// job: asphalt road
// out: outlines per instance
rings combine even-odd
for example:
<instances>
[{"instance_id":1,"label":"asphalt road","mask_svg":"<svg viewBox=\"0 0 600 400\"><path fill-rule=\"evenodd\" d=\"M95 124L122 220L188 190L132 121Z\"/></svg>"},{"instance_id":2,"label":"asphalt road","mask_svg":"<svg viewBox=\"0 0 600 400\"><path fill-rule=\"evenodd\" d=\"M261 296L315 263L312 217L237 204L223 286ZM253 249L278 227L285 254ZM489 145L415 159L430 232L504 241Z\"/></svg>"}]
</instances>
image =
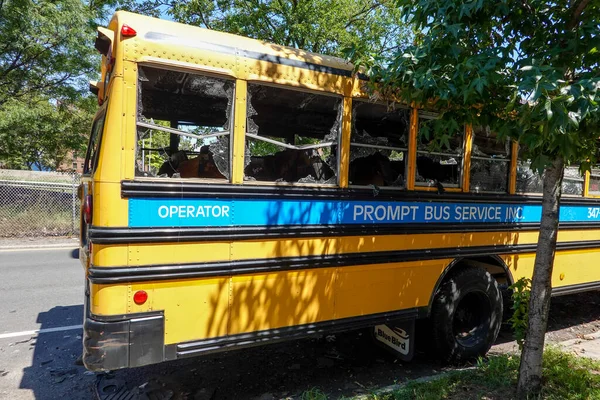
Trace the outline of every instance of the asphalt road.
<instances>
[{"instance_id":1,"label":"asphalt road","mask_svg":"<svg viewBox=\"0 0 600 400\"><path fill-rule=\"evenodd\" d=\"M83 296L83 270L78 259L72 257L77 255L75 249L61 248L53 249L9 250L0 250L0 335L11 332L15 332L81 324L82 318L81 308ZM38 320L43 317L39 312L48 311L48 305L65 307L58 318Z\"/></svg>"},{"instance_id":2,"label":"asphalt road","mask_svg":"<svg viewBox=\"0 0 600 400\"><path fill-rule=\"evenodd\" d=\"M71 248L46 248L23 250L0 250L0 399L56 399L62 397L77 399L91 398L94 376L85 375L82 367L77 367L74 363L81 351L81 329L83 310L83 271L78 259L76 250ZM61 384L68 380L73 382L67 387ZM85 378L72 381L74 376Z\"/></svg>"}]
</instances>

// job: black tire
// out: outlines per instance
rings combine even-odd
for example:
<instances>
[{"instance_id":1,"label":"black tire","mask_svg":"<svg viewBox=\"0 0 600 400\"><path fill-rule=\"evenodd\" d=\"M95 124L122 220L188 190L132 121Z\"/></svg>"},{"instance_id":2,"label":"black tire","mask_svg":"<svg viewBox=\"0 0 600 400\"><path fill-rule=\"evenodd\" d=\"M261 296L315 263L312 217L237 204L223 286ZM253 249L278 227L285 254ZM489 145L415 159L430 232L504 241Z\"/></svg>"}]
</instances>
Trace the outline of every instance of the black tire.
<instances>
[{"instance_id":1,"label":"black tire","mask_svg":"<svg viewBox=\"0 0 600 400\"><path fill-rule=\"evenodd\" d=\"M503 301L501 293L495 280L487 271L479 268L465 267L458 270L448 276L438 290L433 301L431 314L432 330L432 337L439 357L445 362L453 364L460 364L485 355L496 339L502 322L503 306Z\"/></svg>"}]
</instances>

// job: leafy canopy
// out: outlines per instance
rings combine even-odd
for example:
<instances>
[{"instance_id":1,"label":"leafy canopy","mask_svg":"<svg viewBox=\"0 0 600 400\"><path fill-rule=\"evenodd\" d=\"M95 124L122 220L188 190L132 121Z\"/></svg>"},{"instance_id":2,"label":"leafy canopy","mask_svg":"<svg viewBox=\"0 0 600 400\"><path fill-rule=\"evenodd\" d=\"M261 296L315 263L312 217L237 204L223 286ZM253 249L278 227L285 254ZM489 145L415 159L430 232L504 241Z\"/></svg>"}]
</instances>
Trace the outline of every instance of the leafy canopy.
<instances>
[{"instance_id":1,"label":"leafy canopy","mask_svg":"<svg viewBox=\"0 0 600 400\"><path fill-rule=\"evenodd\" d=\"M96 106L95 99L83 99L76 102L62 103L51 102L43 98L28 98L29 102L24 102L17 99L12 99L6 102L0 109L0 160L7 168L18 169L35 167L40 170L51 169L57 169L69 151L74 151L80 155L84 154L93 110Z\"/></svg>"},{"instance_id":2,"label":"leafy canopy","mask_svg":"<svg viewBox=\"0 0 600 400\"><path fill-rule=\"evenodd\" d=\"M176 21L255 38L319 53L340 56L342 49L352 46L357 46L381 54L387 54L403 43L410 34L401 21L400 11L395 7L393 0L193 0L189 1L173 0L147 0L134 4L123 2L123 6L131 10L156 16L167 14Z\"/></svg>"},{"instance_id":3,"label":"leafy canopy","mask_svg":"<svg viewBox=\"0 0 600 400\"><path fill-rule=\"evenodd\" d=\"M97 75L100 58L93 44L98 20L107 16L105 9L115 6L116 0L99 0L87 2L82 0L0 0L0 166L11 168L57 168L71 150L82 154L96 105L95 99L87 93L87 79Z\"/></svg>"},{"instance_id":4,"label":"leafy canopy","mask_svg":"<svg viewBox=\"0 0 600 400\"><path fill-rule=\"evenodd\" d=\"M95 11L80 0L57 0L53 1L41 0L0 0L0 106L10 99L31 95L42 95L53 97L75 96L80 89L87 89L87 85L84 81L97 67L99 59L93 46Z\"/></svg>"},{"instance_id":5,"label":"leafy canopy","mask_svg":"<svg viewBox=\"0 0 600 400\"><path fill-rule=\"evenodd\" d=\"M597 162L596 146L599 135L600 43L600 0L551 1L535 0L464 1L454 0L397 0L404 18L413 24L418 32L413 44L389 57L363 52L356 62L367 66L378 91L384 94L440 110L442 114L436 130L438 137L441 130L455 134L463 123L489 125L501 138L510 137L519 141L524 149L524 156L533 160L533 166L540 171L559 156L567 163L581 162L584 169L590 168L588 161Z\"/></svg>"}]
</instances>

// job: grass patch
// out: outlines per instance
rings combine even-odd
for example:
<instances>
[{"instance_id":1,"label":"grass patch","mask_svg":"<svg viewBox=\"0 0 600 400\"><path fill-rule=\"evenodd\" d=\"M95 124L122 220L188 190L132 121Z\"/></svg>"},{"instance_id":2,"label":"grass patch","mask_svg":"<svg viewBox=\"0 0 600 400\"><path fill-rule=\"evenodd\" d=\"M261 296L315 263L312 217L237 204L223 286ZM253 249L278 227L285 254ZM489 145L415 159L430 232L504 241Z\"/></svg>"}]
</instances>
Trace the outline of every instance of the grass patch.
<instances>
[{"instance_id":1,"label":"grass patch","mask_svg":"<svg viewBox=\"0 0 600 400\"><path fill-rule=\"evenodd\" d=\"M328 396L319 389L317 388L312 388L302 393L301 398L301 400L327 400Z\"/></svg>"},{"instance_id":2,"label":"grass patch","mask_svg":"<svg viewBox=\"0 0 600 400\"><path fill-rule=\"evenodd\" d=\"M515 356L504 355L491 357L487 360L478 362L476 369L451 373L437 380L426 382L410 382L394 393L372 397L378 400L429 400L440 399L459 400L482 399L495 400L515 398L515 393L520 358ZM557 349L550 348L544 353L543 374L543 380L544 384L541 399L551 400L568 399L600 399L600 362L565 353Z\"/></svg>"},{"instance_id":3,"label":"grass patch","mask_svg":"<svg viewBox=\"0 0 600 400\"><path fill-rule=\"evenodd\" d=\"M490 357L486 360L480 360L473 369L450 372L427 382L419 381L408 382L396 391L379 394L374 389L373 394L359 396L360 399L383 400L499 400L515 399L516 388L520 358L518 356L503 355ZM556 348L549 348L544 352L543 371L543 390L539 399L548 400L562 400L566 399L581 400L600 399L600 362L566 353ZM302 393L301 400L325 400L331 398L317 388L313 388Z\"/></svg>"},{"instance_id":4,"label":"grass patch","mask_svg":"<svg viewBox=\"0 0 600 400\"><path fill-rule=\"evenodd\" d=\"M72 234L79 229L79 210L77 209L76 217L77 219L73 221L72 211L49 206L44 207L33 207L25 209L8 205L10 206L0 206L0 237L25 236L48 236Z\"/></svg>"}]
</instances>

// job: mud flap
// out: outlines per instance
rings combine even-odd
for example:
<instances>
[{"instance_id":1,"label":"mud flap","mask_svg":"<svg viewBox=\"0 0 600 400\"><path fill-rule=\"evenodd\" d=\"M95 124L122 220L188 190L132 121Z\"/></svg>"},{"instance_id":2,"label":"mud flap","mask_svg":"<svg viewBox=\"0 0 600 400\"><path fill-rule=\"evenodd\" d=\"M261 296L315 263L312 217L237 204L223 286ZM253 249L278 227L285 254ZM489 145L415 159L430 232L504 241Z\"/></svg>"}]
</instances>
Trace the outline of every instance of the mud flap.
<instances>
[{"instance_id":1,"label":"mud flap","mask_svg":"<svg viewBox=\"0 0 600 400\"><path fill-rule=\"evenodd\" d=\"M405 361L409 361L413 358L415 341L414 333L415 329L415 320L411 320L392 324L394 325L378 325L373 328L373 337L376 344L390 352L399 359Z\"/></svg>"}]
</instances>

